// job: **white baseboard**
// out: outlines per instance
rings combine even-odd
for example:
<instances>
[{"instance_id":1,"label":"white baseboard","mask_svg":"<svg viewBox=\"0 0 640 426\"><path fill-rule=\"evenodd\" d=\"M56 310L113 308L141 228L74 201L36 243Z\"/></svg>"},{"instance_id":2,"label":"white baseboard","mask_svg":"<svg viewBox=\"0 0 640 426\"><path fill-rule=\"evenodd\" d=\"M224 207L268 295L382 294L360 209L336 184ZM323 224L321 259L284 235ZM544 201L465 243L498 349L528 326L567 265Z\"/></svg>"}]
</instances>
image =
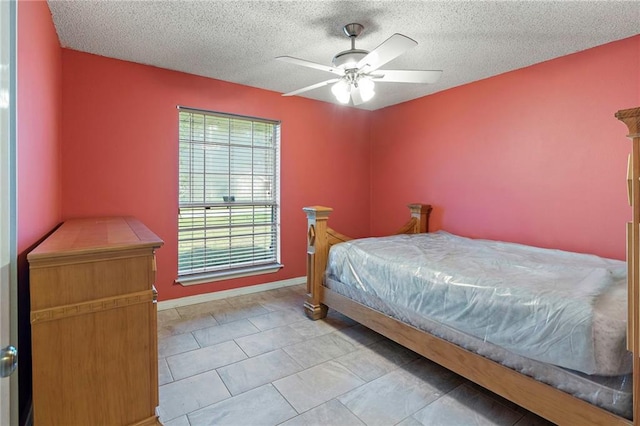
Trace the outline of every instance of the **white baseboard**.
<instances>
[{"instance_id":1,"label":"white baseboard","mask_svg":"<svg viewBox=\"0 0 640 426\"><path fill-rule=\"evenodd\" d=\"M290 286L302 284L306 283L306 276L294 278L250 286L216 292L209 293L157 302L157 310L164 310L216 300L253 293Z\"/></svg>"}]
</instances>

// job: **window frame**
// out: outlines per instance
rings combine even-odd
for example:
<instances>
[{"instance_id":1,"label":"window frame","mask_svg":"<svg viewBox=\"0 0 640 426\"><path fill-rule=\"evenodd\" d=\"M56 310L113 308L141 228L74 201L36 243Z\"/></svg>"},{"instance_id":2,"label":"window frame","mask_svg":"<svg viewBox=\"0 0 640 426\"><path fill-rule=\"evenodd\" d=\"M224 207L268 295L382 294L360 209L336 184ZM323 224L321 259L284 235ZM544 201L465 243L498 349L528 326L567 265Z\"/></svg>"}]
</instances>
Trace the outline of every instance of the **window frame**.
<instances>
[{"instance_id":1,"label":"window frame","mask_svg":"<svg viewBox=\"0 0 640 426\"><path fill-rule=\"evenodd\" d=\"M280 216L281 212L280 191L280 159L281 137L281 121L256 117L192 108L178 105L177 109L178 131L178 215L177 220L178 230L177 277L176 282L184 286L206 283L222 280L277 272L283 267L281 260L281 247ZM247 122L251 125L251 144L245 147L250 147L252 169L249 175L251 179L251 201L230 199L220 202L212 198L207 199L207 192L203 186L202 202L196 202L182 203L180 194L183 174L181 165L183 159L180 145L185 142L180 132L183 113L227 119L231 125L233 120ZM229 241L228 254L229 264L220 266L211 264L211 260L201 268L181 269L181 244L189 239L181 239L181 233L194 232L196 226L189 228L181 227L182 214L186 210L195 211L202 208L201 214L205 224L202 228L206 235L212 228L206 225L210 213L214 215L228 209L228 226L216 226L215 229L228 229ZM244 225L253 228L252 238L256 238L255 227L267 226L272 229L267 233L275 247L272 253L266 261L261 262L255 251L244 265L232 262L232 233L235 226L232 209L250 209L252 220ZM273 199L254 200L255 170L254 155L261 150L273 151L273 167L268 169L268 176L273 176L273 182L269 190L274 192ZM273 145L262 147L255 144L254 139L255 133L254 126L257 122L273 126ZM256 221L256 216L261 208L272 211L266 214L274 220L262 223ZM225 143L215 142L215 146L227 146L230 153L235 145L231 142L231 134ZM232 177L238 175L233 173L230 159L226 173L230 189ZM201 173L193 173L191 162L189 166L189 176L202 176L203 182L208 171L203 169ZM196 142L195 138L189 137L188 143L201 143L204 147L207 142L203 132L202 142ZM206 241L214 239L207 236L200 238L206 246ZM190 148L190 155L194 152Z\"/></svg>"}]
</instances>

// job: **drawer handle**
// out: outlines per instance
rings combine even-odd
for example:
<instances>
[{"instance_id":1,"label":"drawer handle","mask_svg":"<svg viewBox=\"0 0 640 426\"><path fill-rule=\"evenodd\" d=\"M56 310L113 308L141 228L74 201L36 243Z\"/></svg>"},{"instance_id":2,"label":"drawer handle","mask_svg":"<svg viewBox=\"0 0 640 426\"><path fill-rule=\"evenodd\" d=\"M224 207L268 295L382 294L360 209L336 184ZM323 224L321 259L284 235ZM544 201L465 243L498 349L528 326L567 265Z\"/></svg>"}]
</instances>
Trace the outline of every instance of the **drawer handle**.
<instances>
[{"instance_id":1,"label":"drawer handle","mask_svg":"<svg viewBox=\"0 0 640 426\"><path fill-rule=\"evenodd\" d=\"M152 297L153 303L157 303L158 295L158 293L155 287L156 286L152 286L152 290L153 298Z\"/></svg>"}]
</instances>

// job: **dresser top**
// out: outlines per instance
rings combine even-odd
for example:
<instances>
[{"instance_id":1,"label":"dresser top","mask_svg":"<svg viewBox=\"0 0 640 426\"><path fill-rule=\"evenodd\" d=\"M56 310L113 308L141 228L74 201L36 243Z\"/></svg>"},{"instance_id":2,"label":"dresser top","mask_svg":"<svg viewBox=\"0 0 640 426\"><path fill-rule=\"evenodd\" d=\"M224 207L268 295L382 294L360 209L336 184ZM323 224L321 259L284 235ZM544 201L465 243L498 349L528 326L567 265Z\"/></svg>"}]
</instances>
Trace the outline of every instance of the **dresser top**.
<instances>
[{"instance_id":1,"label":"dresser top","mask_svg":"<svg viewBox=\"0 0 640 426\"><path fill-rule=\"evenodd\" d=\"M142 248L159 248L164 242L138 220L132 217L106 217L100 218L74 219L66 221L52 234L26 256L30 262L47 259L86 254L97 254L103 252L109 252Z\"/></svg>"}]
</instances>

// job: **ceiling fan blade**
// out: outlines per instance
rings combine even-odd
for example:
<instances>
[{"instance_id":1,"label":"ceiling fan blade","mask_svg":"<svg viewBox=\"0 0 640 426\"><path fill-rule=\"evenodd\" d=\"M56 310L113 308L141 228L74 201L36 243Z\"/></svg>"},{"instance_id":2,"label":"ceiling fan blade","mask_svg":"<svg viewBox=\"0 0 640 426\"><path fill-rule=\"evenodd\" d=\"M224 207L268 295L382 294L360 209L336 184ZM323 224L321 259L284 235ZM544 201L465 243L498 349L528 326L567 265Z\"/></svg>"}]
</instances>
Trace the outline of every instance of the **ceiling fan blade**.
<instances>
[{"instance_id":1,"label":"ceiling fan blade","mask_svg":"<svg viewBox=\"0 0 640 426\"><path fill-rule=\"evenodd\" d=\"M358 62L357 67L365 72L370 72L376 70L388 62L399 56L412 47L416 46L418 43L414 40L401 34L395 33Z\"/></svg>"},{"instance_id":2,"label":"ceiling fan blade","mask_svg":"<svg viewBox=\"0 0 640 426\"><path fill-rule=\"evenodd\" d=\"M412 83L434 83L438 81L441 76L443 71L439 70L378 70L375 74L369 75L377 82L389 82Z\"/></svg>"},{"instance_id":3,"label":"ceiling fan blade","mask_svg":"<svg viewBox=\"0 0 640 426\"><path fill-rule=\"evenodd\" d=\"M305 67L312 68L328 72L342 76L344 75L344 70L338 68L326 66L324 65L309 61L288 56L280 56L275 59L282 61Z\"/></svg>"},{"instance_id":4,"label":"ceiling fan blade","mask_svg":"<svg viewBox=\"0 0 640 426\"><path fill-rule=\"evenodd\" d=\"M322 82L311 85L294 91L283 94L282 96L292 96L297 95L301 93L325 86L338 81L340 80L339 78L336 78L328 80Z\"/></svg>"}]
</instances>

